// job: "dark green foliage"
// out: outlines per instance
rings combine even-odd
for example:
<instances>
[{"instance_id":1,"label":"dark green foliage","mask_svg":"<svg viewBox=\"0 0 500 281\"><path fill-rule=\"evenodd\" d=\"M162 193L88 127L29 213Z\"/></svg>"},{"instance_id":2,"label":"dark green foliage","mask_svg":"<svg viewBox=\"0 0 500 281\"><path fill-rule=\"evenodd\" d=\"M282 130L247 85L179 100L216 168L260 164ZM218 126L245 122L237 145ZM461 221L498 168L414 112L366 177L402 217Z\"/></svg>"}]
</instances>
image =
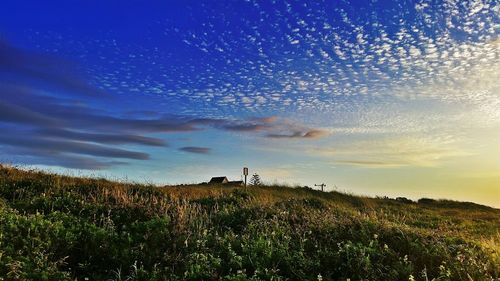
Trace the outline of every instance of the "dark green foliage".
<instances>
[{"instance_id":1,"label":"dark green foliage","mask_svg":"<svg viewBox=\"0 0 500 281\"><path fill-rule=\"evenodd\" d=\"M250 179L250 185L256 186L260 186L262 183L260 176L257 174L253 174L251 178Z\"/></svg>"},{"instance_id":2,"label":"dark green foliage","mask_svg":"<svg viewBox=\"0 0 500 281\"><path fill-rule=\"evenodd\" d=\"M405 197L397 197L396 200L397 201L402 203L409 204L414 203L413 201Z\"/></svg>"},{"instance_id":3,"label":"dark green foliage","mask_svg":"<svg viewBox=\"0 0 500 281\"><path fill-rule=\"evenodd\" d=\"M418 200L418 203L421 204L433 204L437 201L436 200L428 198L422 198Z\"/></svg>"},{"instance_id":4,"label":"dark green foliage","mask_svg":"<svg viewBox=\"0 0 500 281\"><path fill-rule=\"evenodd\" d=\"M413 280L496 280L499 276L498 230L500 226L500 212L495 209L467 204L461 210L458 202L422 199L416 204L394 200L362 198L336 192L327 193L303 188L263 187L248 190L214 187L184 187L178 191L145 186L119 184L103 180L79 179L18 170L9 168L0 168L0 280L162 280Z\"/></svg>"}]
</instances>

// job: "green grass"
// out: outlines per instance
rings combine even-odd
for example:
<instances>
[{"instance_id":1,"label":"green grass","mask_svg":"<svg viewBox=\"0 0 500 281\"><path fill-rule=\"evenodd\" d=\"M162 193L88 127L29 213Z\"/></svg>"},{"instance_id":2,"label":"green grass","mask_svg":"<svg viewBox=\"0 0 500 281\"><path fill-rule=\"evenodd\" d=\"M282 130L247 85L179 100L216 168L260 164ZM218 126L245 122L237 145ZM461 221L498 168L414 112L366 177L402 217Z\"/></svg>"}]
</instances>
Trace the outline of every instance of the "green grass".
<instances>
[{"instance_id":1,"label":"green grass","mask_svg":"<svg viewBox=\"0 0 500 281\"><path fill-rule=\"evenodd\" d=\"M237 187L209 186L159 187L111 182L103 179L76 178L0 166L0 280L388 280L500 280L500 210L471 203L428 200L412 203L388 199L359 197L336 192L321 192L308 189L277 186L254 187L244 191Z\"/></svg>"}]
</instances>

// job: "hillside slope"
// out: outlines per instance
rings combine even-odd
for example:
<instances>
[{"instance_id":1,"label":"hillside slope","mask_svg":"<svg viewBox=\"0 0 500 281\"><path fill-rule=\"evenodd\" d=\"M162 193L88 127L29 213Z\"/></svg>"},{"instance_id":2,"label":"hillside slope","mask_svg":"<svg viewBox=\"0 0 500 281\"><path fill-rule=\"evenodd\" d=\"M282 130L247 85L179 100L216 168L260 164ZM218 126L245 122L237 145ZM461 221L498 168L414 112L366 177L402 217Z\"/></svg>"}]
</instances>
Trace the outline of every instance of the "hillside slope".
<instances>
[{"instance_id":1,"label":"hillside slope","mask_svg":"<svg viewBox=\"0 0 500 281\"><path fill-rule=\"evenodd\" d=\"M500 267L500 210L474 204L449 201L422 200L418 203L399 202L395 200L358 197L335 192L325 193L308 189L271 186L249 188L245 191L241 187L209 186L159 187L111 182L101 179L74 178L0 166L0 280L349 280L465 280L498 280Z\"/></svg>"}]
</instances>

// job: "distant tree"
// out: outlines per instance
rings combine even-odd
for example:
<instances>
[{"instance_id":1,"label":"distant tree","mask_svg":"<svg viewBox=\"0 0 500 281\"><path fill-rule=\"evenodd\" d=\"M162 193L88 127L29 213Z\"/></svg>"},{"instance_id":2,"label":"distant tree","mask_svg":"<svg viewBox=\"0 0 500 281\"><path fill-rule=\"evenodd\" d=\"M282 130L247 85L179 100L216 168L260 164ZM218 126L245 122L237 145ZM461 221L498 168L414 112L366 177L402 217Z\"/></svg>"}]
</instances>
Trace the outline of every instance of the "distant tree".
<instances>
[{"instance_id":1,"label":"distant tree","mask_svg":"<svg viewBox=\"0 0 500 281\"><path fill-rule=\"evenodd\" d=\"M436 203L436 200L428 198L422 198L418 200L418 203L421 204L431 204Z\"/></svg>"},{"instance_id":2,"label":"distant tree","mask_svg":"<svg viewBox=\"0 0 500 281\"><path fill-rule=\"evenodd\" d=\"M262 184L260 176L257 174L253 174L250 180L250 184L254 186L258 186Z\"/></svg>"},{"instance_id":3,"label":"distant tree","mask_svg":"<svg viewBox=\"0 0 500 281\"><path fill-rule=\"evenodd\" d=\"M414 203L413 201L405 197L397 197L396 200L397 201L408 204L410 203Z\"/></svg>"}]
</instances>

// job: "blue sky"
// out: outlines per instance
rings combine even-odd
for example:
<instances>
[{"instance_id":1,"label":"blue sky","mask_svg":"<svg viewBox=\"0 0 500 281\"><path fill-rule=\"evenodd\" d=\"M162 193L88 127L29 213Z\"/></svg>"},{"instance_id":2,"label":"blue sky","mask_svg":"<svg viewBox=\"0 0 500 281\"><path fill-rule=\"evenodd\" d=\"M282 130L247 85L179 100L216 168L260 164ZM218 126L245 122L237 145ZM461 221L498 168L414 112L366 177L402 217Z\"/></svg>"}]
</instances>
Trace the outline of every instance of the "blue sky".
<instances>
[{"instance_id":1,"label":"blue sky","mask_svg":"<svg viewBox=\"0 0 500 281\"><path fill-rule=\"evenodd\" d=\"M500 100L499 5L494 1L451 1L136 1L5 1L0 14L0 128L4 133L0 138L2 162L30 165L59 172L108 176L116 178L161 183L200 182L218 174L239 180L243 165L260 174L265 181L307 185L324 182L331 188L359 194L460 199L500 206Z\"/></svg>"}]
</instances>

